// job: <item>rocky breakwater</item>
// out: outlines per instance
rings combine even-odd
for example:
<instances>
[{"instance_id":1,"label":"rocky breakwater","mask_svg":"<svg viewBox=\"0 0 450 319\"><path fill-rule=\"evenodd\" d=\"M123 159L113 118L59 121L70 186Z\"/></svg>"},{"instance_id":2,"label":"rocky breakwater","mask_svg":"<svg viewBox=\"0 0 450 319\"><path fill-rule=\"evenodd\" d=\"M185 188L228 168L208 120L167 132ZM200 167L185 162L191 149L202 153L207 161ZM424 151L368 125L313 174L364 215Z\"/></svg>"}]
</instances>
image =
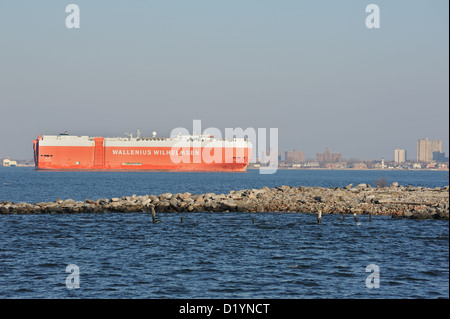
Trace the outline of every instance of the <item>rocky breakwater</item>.
<instances>
[{"instance_id":1,"label":"rocky breakwater","mask_svg":"<svg viewBox=\"0 0 450 319\"><path fill-rule=\"evenodd\" d=\"M272 188L250 189L231 191L227 194L208 193L199 195L185 193L136 196L126 196L118 198L78 201L70 199L65 200L59 199L53 202L27 203L13 203L4 201L0 203L0 214L46 214L65 213L136 212L275 212L290 212L322 214L351 214L356 216L361 214L378 215L389 215L395 218L430 219L449 219L449 187L435 188L404 186L394 183L388 187L372 187L367 184L349 185L342 188L302 187L294 187L284 186Z\"/></svg>"}]
</instances>

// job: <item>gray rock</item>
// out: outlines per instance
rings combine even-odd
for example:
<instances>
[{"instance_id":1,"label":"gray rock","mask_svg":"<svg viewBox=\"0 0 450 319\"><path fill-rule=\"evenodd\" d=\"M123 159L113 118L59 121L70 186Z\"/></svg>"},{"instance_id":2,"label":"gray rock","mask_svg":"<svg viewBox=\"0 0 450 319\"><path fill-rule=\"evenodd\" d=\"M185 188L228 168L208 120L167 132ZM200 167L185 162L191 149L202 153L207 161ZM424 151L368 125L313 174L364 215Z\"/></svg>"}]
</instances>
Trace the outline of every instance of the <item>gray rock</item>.
<instances>
[{"instance_id":1,"label":"gray rock","mask_svg":"<svg viewBox=\"0 0 450 319\"><path fill-rule=\"evenodd\" d=\"M164 200L169 199L173 196L172 193L165 193L160 195L159 196L159 200Z\"/></svg>"},{"instance_id":2,"label":"gray rock","mask_svg":"<svg viewBox=\"0 0 450 319\"><path fill-rule=\"evenodd\" d=\"M179 206L179 202L175 197L174 195L170 200L169 202L170 204L173 208L177 208Z\"/></svg>"},{"instance_id":3,"label":"gray rock","mask_svg":"<svg viewBox=\"0 0 450 319\"><path fill-rule=\"evenodd\" d=\"M409 218L413 216L413 214L410 210L406 210L403 215L404 217Z\"/></svg>"}]
</instances>

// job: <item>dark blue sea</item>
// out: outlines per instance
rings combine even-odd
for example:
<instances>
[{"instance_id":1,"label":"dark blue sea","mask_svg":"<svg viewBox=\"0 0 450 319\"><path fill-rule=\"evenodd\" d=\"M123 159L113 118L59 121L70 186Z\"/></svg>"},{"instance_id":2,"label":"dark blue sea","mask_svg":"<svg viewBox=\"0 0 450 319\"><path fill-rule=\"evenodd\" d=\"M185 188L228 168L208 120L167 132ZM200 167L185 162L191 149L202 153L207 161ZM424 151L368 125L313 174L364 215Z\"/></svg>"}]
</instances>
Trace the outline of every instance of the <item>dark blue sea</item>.
<instances>
[{"instance_id":1,"label":"dark blue sea","mask_svg":"<svg viewBox=\"0 0 450 319\"><path fill-rule=\"evenodd\" d=\"M360 216L357 223L349 216L341 223L335 215L325 215L319 225L315 215L290 213L159 213L156 218L162 222L154 224L150 215L143 213L102 213L98 214L24 215L0 215L0 298L99 298L206 299L262 298L267 299L384 299L449 298L449 222L436 220L393 220L387 216L374 216L370 223L367 216ZM396 182L402 185L440 187L449 185L449 176L447 171L394 171L280 170L274 175L259 175L257 169L242 173L84 172L38 172L31 168L0 168L0 201L29 202L53 201L59 198L81 200L151 194L189 192L197 194L212 192L219 194L241 189L283 186L305 186L342 187L349 184L368 183L373 185L376 179L386 177L389 183ZM65 272L68 265L75 265L79 273Z\"/></svg>"}]
</instances>

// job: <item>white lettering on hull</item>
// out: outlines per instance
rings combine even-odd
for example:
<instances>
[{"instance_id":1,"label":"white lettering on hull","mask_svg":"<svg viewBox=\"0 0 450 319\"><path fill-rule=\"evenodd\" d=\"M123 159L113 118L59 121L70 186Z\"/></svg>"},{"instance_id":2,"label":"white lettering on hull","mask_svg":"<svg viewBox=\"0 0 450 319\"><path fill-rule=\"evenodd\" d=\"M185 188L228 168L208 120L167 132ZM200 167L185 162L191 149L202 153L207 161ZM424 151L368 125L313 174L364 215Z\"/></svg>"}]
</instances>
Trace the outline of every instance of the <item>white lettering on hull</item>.
<instances>
[{"instance_id":1,"label":"white lettering on hull","mask_svg":"<svg viewBox=\"0 0 450 319\"><path fill-rule=\"evenodd\" d=\"M139 155L148 155L168 156L189 155L200 155L200 151L198 150L144 150L131 150L117 149L113 149L112 152L113 155L132 155L130 156Z\"/></svg>"}]
</instances>

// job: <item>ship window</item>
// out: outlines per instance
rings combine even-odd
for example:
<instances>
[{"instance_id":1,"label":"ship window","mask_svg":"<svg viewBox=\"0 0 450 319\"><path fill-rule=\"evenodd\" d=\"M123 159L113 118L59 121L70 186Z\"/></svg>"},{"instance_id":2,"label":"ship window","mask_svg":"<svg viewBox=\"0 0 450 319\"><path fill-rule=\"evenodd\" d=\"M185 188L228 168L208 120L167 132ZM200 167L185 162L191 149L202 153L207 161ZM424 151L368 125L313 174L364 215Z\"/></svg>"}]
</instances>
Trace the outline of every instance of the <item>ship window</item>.
<instances>
[{"instance_id":1,"label":"ship window","mask_svg":"<svg viewBox=\"0 0 450 319\"><path fill-rule=\"evenodd\" d=\"M42 154L39 156L46 157L53 157L53 155Z\"/></svg>"}]
</instances>

